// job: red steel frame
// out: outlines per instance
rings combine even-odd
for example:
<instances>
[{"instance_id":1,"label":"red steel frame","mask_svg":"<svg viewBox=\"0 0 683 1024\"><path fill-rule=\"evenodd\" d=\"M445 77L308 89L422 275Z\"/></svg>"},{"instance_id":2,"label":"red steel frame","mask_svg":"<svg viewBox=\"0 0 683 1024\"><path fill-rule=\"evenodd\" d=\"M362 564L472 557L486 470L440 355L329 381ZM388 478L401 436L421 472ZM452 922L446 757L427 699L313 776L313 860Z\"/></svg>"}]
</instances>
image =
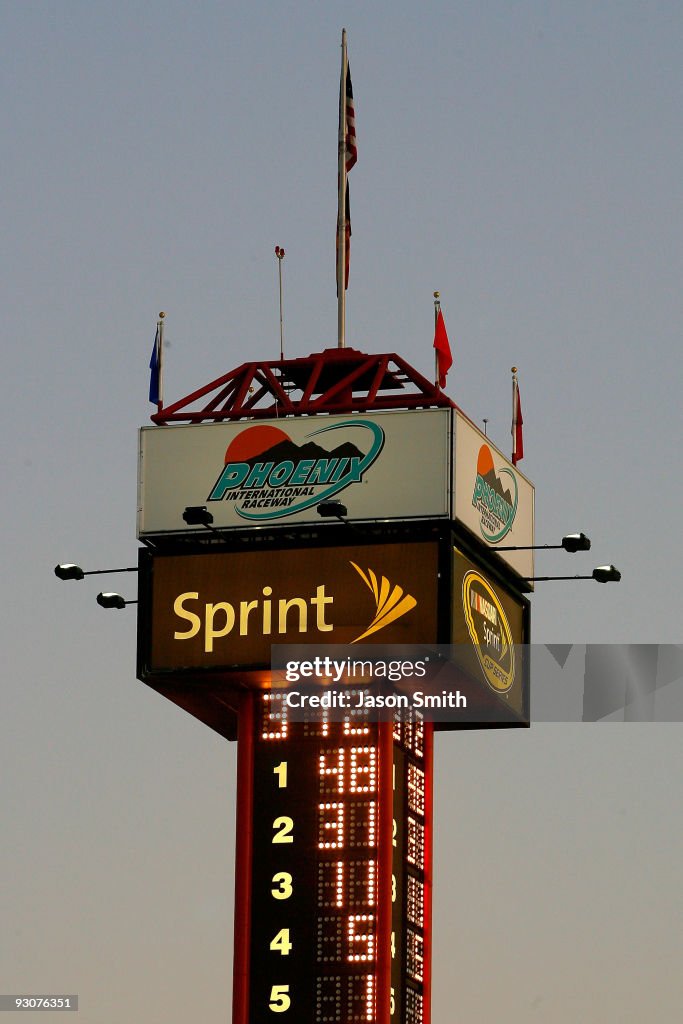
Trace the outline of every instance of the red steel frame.
<instances>
[{"instance_id":1,"label":"red steel frame","mask_svg":"<svg viewBox=\"0 0 683 1024\"><path fill-rule=\"evenodd\" d=\"M247 362L188 395L163 408L150 417L155 424L216 422L246 419L250 420L287 416L444 407L455 407L446 394L397 354L366 354L351 348L332 348L297 359Z\"/></svg>"}]
</instances>

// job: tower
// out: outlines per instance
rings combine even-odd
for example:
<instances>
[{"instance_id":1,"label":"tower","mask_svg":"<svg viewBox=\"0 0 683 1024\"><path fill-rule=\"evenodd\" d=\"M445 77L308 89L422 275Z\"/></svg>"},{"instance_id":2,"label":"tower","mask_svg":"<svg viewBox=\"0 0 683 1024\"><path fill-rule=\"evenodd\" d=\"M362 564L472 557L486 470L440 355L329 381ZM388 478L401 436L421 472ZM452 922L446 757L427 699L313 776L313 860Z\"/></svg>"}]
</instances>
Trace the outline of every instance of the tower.
<instances>
[{"instance_id":1,"label":"tower","mask_svg":"<svg viewBox=\"0 0 683 1024\"><path fill-rule=\"evenodd\" d=\"M433 730L528 725L528 691L522 647L530 635L526 577L533 575L530 552L496 552L496 545L533 544L533 488L445 395L396 354L369 355L345 347L299 359L247 363L152 416L155 426L140 431L138 678L239 745L233 1024L293 1021L301 1024L426 1024L430 1019ZM396 687L367 677L398 651L431 670ZM345 668L309 690L317 650L323 659L330 650ZM356 705L368 691L404 701L374 714ZM444 700L445 706L424 707L417 693ZM465 696L465 707L446 702L448 694ZM354 676L356 651L365 668Z\"/></svg>"}]
</instances>

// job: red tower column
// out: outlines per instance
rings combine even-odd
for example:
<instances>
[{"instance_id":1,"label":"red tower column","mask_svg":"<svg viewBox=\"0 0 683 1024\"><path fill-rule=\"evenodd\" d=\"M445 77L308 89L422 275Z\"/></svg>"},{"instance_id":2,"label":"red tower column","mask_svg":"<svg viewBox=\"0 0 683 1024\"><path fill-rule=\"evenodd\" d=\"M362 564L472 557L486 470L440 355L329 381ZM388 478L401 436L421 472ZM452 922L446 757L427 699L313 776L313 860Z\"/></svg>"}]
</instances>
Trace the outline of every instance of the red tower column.
<instances>
[{"instance_id":1,"label":"red tower column","mask_svg":"<svg viewBox=\"0 0 683 1024\"><path fill-rule=\"evenodd\" d=\"M233 1024L276 1024L280 1021L315 1024L423 1024L429 1018L424 994L428 990L427 937L431 838L429 808L431 736L421 721L372 723L361 720L290 722L282 695L267 693L245 699L239 729L234 994Z\"/></svg>"}]
</instances>

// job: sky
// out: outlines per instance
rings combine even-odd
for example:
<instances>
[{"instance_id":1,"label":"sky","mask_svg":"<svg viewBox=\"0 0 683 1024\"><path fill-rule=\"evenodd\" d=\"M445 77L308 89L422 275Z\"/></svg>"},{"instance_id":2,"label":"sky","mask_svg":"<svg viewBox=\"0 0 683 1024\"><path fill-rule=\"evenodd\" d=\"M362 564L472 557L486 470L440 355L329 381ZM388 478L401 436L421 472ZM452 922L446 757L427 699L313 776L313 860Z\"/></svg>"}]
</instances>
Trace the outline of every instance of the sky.
<instances>
[{"instance_id":1,"label":"sky","mask_svg":"<svg viewBox=\"0 0 683 1024\"><path fill-rule=\"evenodd\" d=\"M543 544L582 529L594 542L589 554L539 553L536 570L564 575L613 562L624 574L621 584L540 583L532 602L532 639L545 643L681 643L681 378L683 147L681 132L683 7L668 0L471 2L279 4L6 0L0 7L3 262L2 297L4 532L1 905L0 992L79 994L82 1024L224 1022L230 1017L236 748L135 680L135 608L105 613L94 602L98 582L60 583L51 572L57 562L74 561L89 569L134 565L138 427L149 422L148 365L158 312L166 311L166 401L182 397L252 357L276 358L280 347L275 244L283 245L285 355L295 357L336 345L334 247L339 42L346 26L356 108L358 161L349 178L353 229L347 313L347 344L366 352L397 352L427 376L432 372L433 290L439 290L454 358L446 392L507 452L510 442L510 366L518 366L524 421L524 472L536 485L536 536ZM564 724L511 732L450 733L437 737L435 767L434 1024L635 1022L679 1020L683 814L681 724ZM134 597L134 577L118 578L124 597Z\"/></svg>"}]
</instances>

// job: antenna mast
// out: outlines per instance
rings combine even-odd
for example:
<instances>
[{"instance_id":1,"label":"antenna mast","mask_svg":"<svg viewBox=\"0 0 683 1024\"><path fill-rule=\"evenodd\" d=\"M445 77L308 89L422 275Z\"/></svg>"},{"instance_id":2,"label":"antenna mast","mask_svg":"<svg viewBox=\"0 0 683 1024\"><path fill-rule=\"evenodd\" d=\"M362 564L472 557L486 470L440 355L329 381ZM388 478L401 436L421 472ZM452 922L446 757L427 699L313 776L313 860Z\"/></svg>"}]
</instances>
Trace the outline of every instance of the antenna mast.
<instances>
[{"instance_id":1,"label":"antenna mast","mask_svg":"<svg viewBox=\"0 0 683 1024\"><path fill-rule=\"evenodd\" d=\"M282 277L282 262L285 256L285 249L276 244L275 250L275 254L278 261L279 291L280 336L280 361L284 360L283 341L283 300Z\"/></svg>"}]
</instances>

